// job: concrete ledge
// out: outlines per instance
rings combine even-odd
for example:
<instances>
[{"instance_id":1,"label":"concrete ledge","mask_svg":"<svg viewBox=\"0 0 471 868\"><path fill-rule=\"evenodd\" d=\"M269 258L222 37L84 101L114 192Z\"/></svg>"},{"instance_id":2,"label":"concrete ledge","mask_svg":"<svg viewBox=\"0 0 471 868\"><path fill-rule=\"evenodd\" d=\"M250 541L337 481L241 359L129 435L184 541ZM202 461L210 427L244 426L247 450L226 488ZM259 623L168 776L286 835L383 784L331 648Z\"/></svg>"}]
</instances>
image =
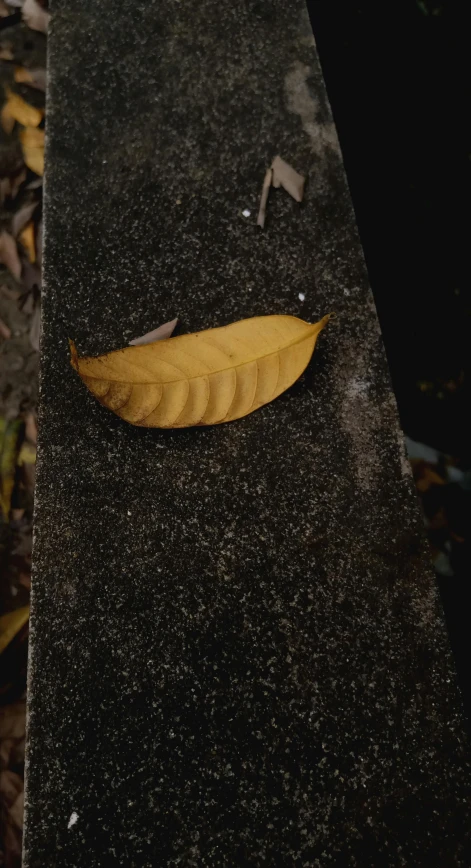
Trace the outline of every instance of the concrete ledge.
<instances>
[{"instance_id":1,"label":"concrete ledge","mask_svg":"<svg viewBox=\"0 0 471 868\"><path fill-rule=\"evenodd\" d=\"M303 1L299 0L242 3L109 0L56 0L51 23L40 432L34 557L25 866L284 865L469 865L469 757L448 644L437 600L334 127ZM303 378L278 400L234 425L179 431L142 430L125 424L94 401L69 365L67 339L73 337L82 353L104 353L178 314L185 332L221 325L252 315L287 312L311 321L332 310L338 312ZM255 225L263 171L278 152L309 179L302 207L280 192L273 195L265 231Z\"/></svg>"}]
</instances>

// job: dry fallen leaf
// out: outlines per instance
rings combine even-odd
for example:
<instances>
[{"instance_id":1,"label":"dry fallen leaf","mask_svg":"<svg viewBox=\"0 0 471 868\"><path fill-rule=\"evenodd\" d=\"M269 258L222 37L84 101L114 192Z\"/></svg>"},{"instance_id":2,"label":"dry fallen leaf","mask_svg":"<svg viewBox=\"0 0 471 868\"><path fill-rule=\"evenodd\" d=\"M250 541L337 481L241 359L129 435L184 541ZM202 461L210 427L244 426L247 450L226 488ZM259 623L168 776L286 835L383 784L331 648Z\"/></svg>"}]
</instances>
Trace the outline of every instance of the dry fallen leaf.
<instances>
[{"instance_id":1,"label":"dry fallen leaf","mask_svg":"<svg viewBox=\"0 0 471 868\"><path fill-rule=\"evenodd\" d=\"M25 703L23 699L10 705L0 707L0 741L7 739L11 739L16 741L22 739L25 734Z\"/></svg>"},{"instance_id":2,"label":"dry fallen leaf","mask_svg":"<svg viewBox=\"0 0 471 868\"><path fill-rule=\"evenodd\" d=\"M42 182L42 178L36 178L31 181L26 185L26 189L31 190L37 189L42 186L43 180Z\"/></svg>"},{"instance_id":3,"label":"dry fallen leaf","mask_svg":"<svg viewBox=\"0 0 471 868\"><path fill-rule=\"evenodd\" d=\"M89 389L100 402L130 423L145 427L175 428L217 424L241 418L274 399L292 385L304 371L314 350L318 335L327 323L329 315L313 325L291 316L274 315L248 319L223 327L171 338L143 346L132 346L98 357L78 357L75 345L71 341L71 363Z\"/></svg>"},{"instance_id":4,"label":"dry fallen leaf","mask_svg":"<svg viewBox=\"0 0 471 868\"><path fill-rule=\"evenodd\" d=\"M22 97L15 93L8 91L7 96L7 100L2 111L2 118L8 115L23 126L30 127L37 127L41 122L44 116L44 110L35 107L26 102Z\"/></svg>"},{"instance_id":5,"label":"dry fallen leaf","mask_svg":"<svg viewBox=\"0 0 471 868\"><path fill-rule=\"evenodd\" d=\"M0 794L1 800L6 806L10 807L15 801L18 795L23 789L23 782L21 777L16 773L8 769L6 769L0 772Z\"/></svg>"},{"instance_id":6,"label":"dry fallen leaf","mask_svg":"<svg viewBox=\"0 0 471 868\"><path fill-rule=\"evenodd\" d=\"M20 419L8 420L4 417L0 415L0 511L7 522L10 514L12 496L15 484L17 457L20 445L21 432L22 424ZM1 722L1 711L0 713L0 724Z\"/></svg>"},{"instance_id":7,"label":"dry fallen leaf","mask_svg":"<svg viewBox=\"0 0 471 868\"><path fill-rule=\"evenodd\" d=\"M281 185L297 202L301 202L303 198L305 178L297 172L285 161L280 156L276 156L273 161L271 166L267 171L264 179L261 196L259 211L257 220L257 224L263 228L265 224L267 203L270 187L279 188Z\"/></svg>"},{"instance_id":8,"label":"dry fallen leaf","mask_svg":"<svg viewBox=\"0 0 471 868\"><path fill-rule=\"evenodd\" d=\"M26 259L23 260L22 283L27 297L20 306L23 311L28 314L32 314L34 305L35 288L41 290L41 272L37 265L31 263ZM29 299L30 304L27 303Z\"/></svg>"},{"instance_id":9,"label":"dry fallen leaf","mask_svg":"<svg viewBox=\"0 0 471 868\"><path fill-rule=\"evenodd\" d=\"M28 412L25 419L25 436L28 441L36 446L37 440L37 425L36 418L33 412Z\"/></svg>"},{"instance_id":10,"label":"dry fallen leaf","mask_svg":"<svg viewBox=\"0 0 471 868\"><path fill-rule=\"evenodd\" d=\"M14 214L11 221L11 232L14 237L17 237L20 233L30 221L34 212L38 205L38 202L29 202L29 203L22 205Z\"/></svg>"},{"instance_id":11,"label":"dry fallen leaf","mask_svg":"<svg viewBox=\"0 0 471 868\"><path fill-rule=\"evenodd\" d=\"M27 170L22 166L20 170L10 179L10 194L12 199L16 199L15 198L21 186L26 179L27 175Z\"/></svg>"},{"instance_id":12,"label":"dry fallen leaf","mask_svg":"<svg viewBox=\"0 0 471 868\"><path fill-rule=\"evenodd\" d=\"M17 829L9 819L8 813L5 818L4 826L2 830L2 843L5 856L5 868L16 868L21 865L22 849L22 833Z\"/></svg>"},{"instance_id":13,"label":"dry fallen leaf","mask_svg":"<svg viewBox=\"0 0 471 868\"><path fill-rule=\"evenodd\" d=\"M34 0L25 0L22 9L22 16L27 26L34 30L46 33L48 28L50 14L45 10Z\"/></svg>"},{"instance_id":14,"label":"dry fallen leaf","mask_svg":"<svg viewBox=\"0 0 471 868\"><path fill-rule=\"evenodd\" d=\"M2 653L15 636L28 620L29 616L29 606L24 606L6 614L0 616L0 653Z\"/></svg>"},{"instance_id":15,"label":"dry fallen leaf","mask_svg":"<svg viewBox=\"0 0 471 868\"><path fill-rule=\"evenodd\" d=\"M21 275L21 263L19 259L16 243L14 239L9 233L4 230L0 231L0 262L4 264L19 282Z\"/></svg>"},{"instance_id":16,"label":"dry fallen leaf","mask_svg":"<svg viewBox=\"0 0 471 868\"><path fill-rule=\"evenodd\" d=\"M11 739L0 741L0 768L5 768L8 766L11 752L15 745L15 740Z\"/></svg>"},{"instance_id":17,"label":"dry fallen leaf","mask_svg":"<svg viewBox=\"0 0 471 868\"><path fill-rule=\"evenodd\" d=\"M6 340L10 339L11 335L11 331L10 329L4 321L0 318L0 337L5 340Z\"/></svg>"},{"instance_id":18,"label":"dry fallen leaf","mask_svg":"<svg viewBox=\"0 0 471 868\"><path fill-rule=\"evenodd\" d=\"M40 67L29 69L20 66L15 68L14 78L17 83L22 83L27 84L36 89L45 92L46 88L46 70Z\"/></svg>"},{"instance_id":19,"label":"dry fallen leaf","mask_svg":"<svg viewBox=\"0 0 471 868\"><path fill-rule=\"evenodd\" d=\"M9 61L13 61L14 57L12 49L9 46L3 45L0 48L0 60Z\"/></svg>"},{"instance_id":20,"label":"dry fallen leaf","mask_svg":"<svg viewBox=\"0 0 471 868\"><path fill-rule=\"evenodd\" d=\"M22 293L20 289L12 289L4 284L0 284L0 293L10 300L17 302L21 296Z\"/></svg>"},{"instance_id":21,"label":"dry fallen leaf","mask_svg":"<svg viewBox=\"0 0 471 868\"><path fill-rule=\"evenodd\" d=\"M9 812L9 816L14 824L19 830L23 830L24 802L24 789L18 795L12 806L10 807Z\"/></svg>"},{"instance_id":22,"label":"dry fallen leaf","mask_svg":"<svg viewBox=\"0 0 471 868\"><path fill-rule=\"evenodd\" d=\"M10 192L10 180L8 177L0 178L0 205L2 205L4 201Z\"/></svg>"},{"instance_id":23,"label":"dry fallen leaf","mask_svg":"<svg viewBox=\"0 0 471 868\"><path fill-rule=\"evenodd\" d=\"M159 340L162 340L170 338L178 322L178 318L176 318L162 325L141 337L129 341L129 346L139 346L149 344Z\"/></svg>"},{"instance_id":24,"label":"dry fallen leaf","mask_svg":"<svg viewBox=\"0 0 471 868\"><path fill-rule=\"evenodd\" d=\"M33 263L36 261L35 236L35 229L33 221L30 221L23 229L20 234L19 239L26 251L30 262Z\"/></svg>"},{"instance_id":25,"label":"dry fallen leaf","mask_svg":"<svg viewBox=\"0 0 471 868\"><path fill-rule=\"evenodd\" d=\"M40 338L41 320L41 316L40 303L38 302L33 311L31 319L29 337L31 346L36 352L40 352Z\"/></svg>"},{"instance_id":26,"label":"dry fallen leaf","mask_svg":"<svg viewBox=\"0 0 471 868\"><path fill-rule=\"evenodd\" d=\"M36 246L36 260L40 269L42 266L43 239L43 233L42 220L40 220L37 225L35 242Z\"/></svg>"},{"instance_id":27,"label":"dry fallen leaf","mask_svg":"<svg viewBox=\"0 0 471 868\"><path fill-rule=\"evenodd\" d=\"M32 76L30 70L22 66L16 66L14 73L14 78L15 82L20 83L30 84L32 80Z\"/></svg>"},{"instance_id":28,"label":"dry fallen leaf","mask_svg":"<svg viewBox=\"0 0 471 868\"><path fill-rule=\"evenodd\" d=\"M8 101L3 106L0 112L0 120L2 128L6 135L10 135L15 125L15 120L13 116L9 113Z\"/></svg>"},{"instance_id":29,"label":"dry fallen leaf","mask_svg":"<svg viewBox=\"0 0 471 868\"><path fill-rule=\"evenodd\" d=\"M20 141L22 146L24 159L27 166L34 172L39 175L44 175L44 139L45 137L44 130L28 126L20 132Z\"/></svg>"}]
</instances>

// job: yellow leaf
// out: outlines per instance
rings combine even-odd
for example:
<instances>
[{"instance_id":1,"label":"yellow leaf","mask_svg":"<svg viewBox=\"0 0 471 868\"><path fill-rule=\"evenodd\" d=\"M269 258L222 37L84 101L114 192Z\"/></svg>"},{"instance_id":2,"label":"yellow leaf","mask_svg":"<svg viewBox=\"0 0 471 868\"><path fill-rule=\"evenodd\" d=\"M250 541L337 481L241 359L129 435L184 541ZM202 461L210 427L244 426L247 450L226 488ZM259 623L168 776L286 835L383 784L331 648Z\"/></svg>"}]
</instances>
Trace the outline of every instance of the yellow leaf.
<instances>
[{"instance_id":1,"label":"yellow leaf","mask_svg":"<svg viewBox=\"0 0 471 868\"><path fill-rule=\"evenodd\" d=\"M2 653L8 645L28 620L30 608L28 605L6 614L0 616L0 653Z\"/></svg>"},{"instance_id":2,"label":"yellow leaf","mask_svg":"<svg viewBox=\"0 0 471 868\"><path fill-rule=\"evenodd\" d=\"M32 264L36 261L35 238L35 229L33 221L30 221L21 232L19 236L20 241L26 250L30 261Z\"/></svg>"},{"instance_id":3,"label":"yellow leaf","mask_svg":"<svg viewBox=\"0 0 471 868\"><path fill-rule=\"evenodd\" d=\"M28 126L20 132L20 141L22 146L24 159L27 166L34 172L39 175L44 175L44 139L45 135L43 130Z\"/></svg>"},{"instance_id":4,"label":"yellow leaf","mask_svg":"<svg viewBox=\"0 0 471 868\"><path fill-rule=\"evenodd\" d=\"M6 105L6 109L11 117L16 121L26 127L37 127L42 121L44 114L44 110L36 108L28 103L19 95L8 91L8 96Z\"/></svg>"},{"instance_id":5,"label":"yellow leaf","mask_svg":"<svg viewBox=\"0 0 471 868\"><path fill-rule=\"evenodd\" d=\"M319 334L328 321L329 315L313 325L291 316L274 315L248 319L223 327L171 338L140 346L130 346L103 356L78 358L75 346L71 341L71 363L89 389L101 403L130 423L145 427L174 428L217 424L241 418L276 398L296 381L309 363Z\"/></svg>"}]
</instances>

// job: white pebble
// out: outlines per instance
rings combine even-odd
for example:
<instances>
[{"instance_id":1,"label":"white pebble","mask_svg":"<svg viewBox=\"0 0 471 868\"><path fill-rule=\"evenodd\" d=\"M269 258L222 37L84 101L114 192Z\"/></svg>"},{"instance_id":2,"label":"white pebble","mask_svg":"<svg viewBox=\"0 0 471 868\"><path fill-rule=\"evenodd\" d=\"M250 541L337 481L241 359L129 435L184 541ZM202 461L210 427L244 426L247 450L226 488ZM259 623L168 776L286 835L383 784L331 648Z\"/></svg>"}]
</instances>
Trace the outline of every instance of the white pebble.
<instances>
[{"instance_id":1,"label":"white pebble","mask_svg":"<svg viewBox=\"0 0 471 868\"><path fill-rule=\"evenodd\" d=\"M249 209L248 210L247 208L242 211L242 215L247 218L250 217L251 213Z\"/></svg>"},{"instance_id":2,"label":"white pebble","mask_svg":"<svg viewBox=\"0 0 471 868\"><path fill-rule=\"evenodd\" d=\"M78 815L74 810L71 815L68 824L67 828L69 829L77 823L78 819Z\"/></svg>"},{"instance_id":3,"label":"white pebble","mask_svg":"<svg viewBox=\"0 0 471 868\"><path fill-rule=\"evenodd\" d=\"M305 299L305 294L303 293L299 293L298 296L299 300L303 302Z\"/></svg>"}]
</instances>

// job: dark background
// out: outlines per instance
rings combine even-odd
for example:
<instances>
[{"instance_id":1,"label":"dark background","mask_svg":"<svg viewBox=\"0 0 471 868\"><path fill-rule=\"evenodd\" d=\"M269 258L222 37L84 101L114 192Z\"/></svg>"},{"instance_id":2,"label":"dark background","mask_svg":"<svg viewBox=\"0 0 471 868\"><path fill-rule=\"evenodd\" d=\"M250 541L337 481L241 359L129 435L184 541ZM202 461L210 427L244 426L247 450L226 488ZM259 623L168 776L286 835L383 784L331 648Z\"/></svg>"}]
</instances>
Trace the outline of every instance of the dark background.
<instances>
[{"instance_id":1,"label":"dark background","mask_svg":"<svg viewBox=\"0 0 471 868\"><path fill-rule=\"evenodd\" d=\"M469 471L471 457L469 360L471 314L470 273L471 130L470 125L471 89L470 34L471 4L464 2L401 2L377 3L307 2L340 141L403 426L406 435L452 456L456 466ZM453 526L458 528L460 554L454 576L438 579L468 719L471 715L471 681L466 660L470 656L468 586L471 560L469 551L470 493L442 489Z\"/></svg>"}]
</instances>

